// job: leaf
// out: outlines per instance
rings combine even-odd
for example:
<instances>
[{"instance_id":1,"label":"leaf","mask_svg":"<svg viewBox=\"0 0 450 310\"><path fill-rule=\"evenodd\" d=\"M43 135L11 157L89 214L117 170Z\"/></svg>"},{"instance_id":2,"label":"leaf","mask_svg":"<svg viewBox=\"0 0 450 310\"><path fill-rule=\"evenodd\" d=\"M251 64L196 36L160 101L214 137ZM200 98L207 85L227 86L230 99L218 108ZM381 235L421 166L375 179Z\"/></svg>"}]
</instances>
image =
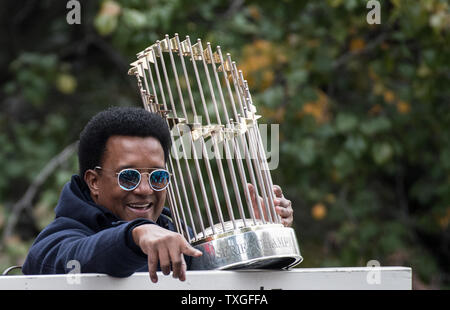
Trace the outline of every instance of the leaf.
<instances>
[{"instance_id":1,"label":"leaf","mask_svg":"<svg viewBox=\"0 0 450 310\"><path fill-rule=\"evenodd\" d=\"M346 140L344 144L345 147L357 158L359 158L367 148L367 144L364 138L360 135L350 135Z\"/></svg>"},{"instance_id":2,"label":"leaf","mask_svg":"<svg viewBox=\"0 0 450 310\"><path fill-rule=\"evenodd\" d=\"M117 16L120 14L121 10L121 6L116 1L110 0L105 0L107 1L103 1L102 6L101 4L100 14L103 15L113 16Z\"/></svg>"},{"instance_id":3,"label":"leaf","mask_svg":"<svg viewBox=\"0 0 450 310\"><path fill-rule=\"evenodd\" d=\"M385 164L388 161L392 158L393 154L393 150L392 146L388 143L387 142L383 142L381 143L375 143L372 148L372 155L374 160L376 164L381 165Z\"/></svg>"},{"instance_id":4,"label":"leaf","mask_svg":"<svg viewBox=\"0 0 450 310\"><path fill-rule=\"evenodd\" d=\"M354 165L354 161L348 153L344 151L340 151L333 157L332 162L335 167L336 168L340 178L344 178L345 177L350 173L352 172Z\"/></svg>"},{"instance_id":5,"label":"leaf","mask_svg":"<svg viewBox=\"0 0 450 310\"><path fill-rule=\"evenodd\" d=\"M137 30L142 29L147 26L147 20L145 14L144 14L137 10L131 9L124 9L123 11L123 15L122 17L125 24L131 28Z\"/></svg>"},{"instance_id":6,"label":"leaf","mask_svg":"<svg viewBox=\"0 0 450 310\"><path fill-rule=\"evenodd\" d=\"M367 120L363 122L361 122L360 127L361 132L368 136L372 136L378 133L384 132L388 131L391 127L391 122L386 117L382 116L379 117Z\"/></svg>"},{"instance_id":7,"label":"leaf","mask_svg":"<svg viewBox=\"0 0 450 310\"><path fill-rule=\"evenodd\" d=\"M350 48L349 46L350 51L354 52L358 52L363 49L364 49L365 45L366 45L364 40L361 38L355 38L350 41Z\"/></svg>"},{"instance_id":8,"label":"leaf","mask_svg":"<svg viewBox=\"0 0 450 310\"><path fill-rule=\"evenodd\" d=\"M326 216L327 214L327 210L324 204L320 203L318 203L314 205L311 210L311 214L314 219L318 221L323 220Z\"/></svg>"},{"instance_id":9,"label":"leaf","mask_svg":"<svg viewBox=\"0 0 450 310\"><path fill-rule=\"evenodd\" d=\"M358 120L354 115L350 114L343 113L339 113L336 118L336 127L337 131L341 133L345 133L355 129L358 123Z\"/></svg>"},{"instance_id":10,"label":"leaf","mask_svg":"<svg viewBox=\"0 0 450 310\"><path fill-rule=\"evenodd\" d=\"M299 146L299 150L298 157L303 164L308 165L309 165L314 161L316 153L315 152L315 143L313 139L311 138L306 138L301 141Z\"/></svg>"},{"instance_id":11,"label":"leaf","mask_svg":"<svg viewBox=\"0 0 450 310\"><path fill-rule=\"evenodd\" d=\"M114 32L117 27L118 23L118 19L117 16L105 15L97 15L94 20L94 25L96 29L101 36L106 36Z\"/></svg>"},{"instance_id":12,"label":"leaf","mask_svg":"<svg viewBox=\"0 0 450 310\"><path fill-rule=\"evenodd\" d=\"M74 76L73 76L69 74L60 74L57 79L56 84L57 89L61 92L65 94L72 94L75 90L77 86L77 81Z\"/></svg>"},{"instance_id":13,"label":"leaf","mask_svg":"<svg viewBox=\"0 0 450 310\"><path fill-rule=\"evenodd\" d=\"M261 94L259 98L261 103L270 108L275 109L279 106L282 101L283 95L283 90L282 88L278 86L279 87L273 87L269 88Z\"/></svg>"}]
</instances>

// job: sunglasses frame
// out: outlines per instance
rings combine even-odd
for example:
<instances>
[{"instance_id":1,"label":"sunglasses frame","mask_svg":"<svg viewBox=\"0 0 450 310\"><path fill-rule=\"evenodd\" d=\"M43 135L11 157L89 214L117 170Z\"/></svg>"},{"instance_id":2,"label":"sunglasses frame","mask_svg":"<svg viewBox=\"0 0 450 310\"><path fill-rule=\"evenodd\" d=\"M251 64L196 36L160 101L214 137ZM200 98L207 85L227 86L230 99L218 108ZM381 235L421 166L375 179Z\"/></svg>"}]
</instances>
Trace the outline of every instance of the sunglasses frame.
<instances>
[{"instance_id":1,"label":"sunglasses frame","mask_svg":"<svg viewBox=\"0 0 450 310\"><path fill-rule=\"evenodd\" d=\"M157 191L162 191L166 189L170 184L171 180L171 175L172 175L168 170L160 168L139 168L141 169L154 170L150 172L141 172L137 169L133 168L125 168L120 171L115 173L117 176L117 182L119 186L122 190L128 191L132 191L136 189L140 184L142 179L142 174L148 174L148 183L152 190ZM120 174L125 171L131 171L129 170L137 172L139 176L139 180L136 185L133 188L129 189L126 188L120 184ZM157 171L163 171L168 173L169 179L169 180L165 187L161 189L158 189L154 188L150 181L150 178L152 174ZM95 169L106 170L99 166L96 166Z\"/></svg>"}]
</instances>

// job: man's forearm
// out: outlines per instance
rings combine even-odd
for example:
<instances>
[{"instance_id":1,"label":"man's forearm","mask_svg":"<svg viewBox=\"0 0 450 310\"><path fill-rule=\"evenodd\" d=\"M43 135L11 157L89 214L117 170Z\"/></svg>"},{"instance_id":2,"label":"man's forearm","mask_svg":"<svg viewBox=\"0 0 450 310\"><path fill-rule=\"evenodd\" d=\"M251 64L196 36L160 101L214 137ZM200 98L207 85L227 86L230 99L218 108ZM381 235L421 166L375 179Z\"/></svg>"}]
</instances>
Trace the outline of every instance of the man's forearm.
<instances>
[{"instance_id":1,"label":"man's forearm","mask_svg":"<svg viewBox=\"0 0 450 310\"><path fill-rule=\"evenodd\" d=\"M124 223L118 226L109 228L92 235L87 236L80 233L76 230L66 230L59 233L53 233L34 244L31 249L23 268L25 274L39 274L68 273L72 267L67 263L74 260L80 264L80 272L85 273L104 273L112 276L121 277L125 277L130 275L138 269L146 264L147 258L135 244L129 244L129 240L132 228L139 224L139 221L133 221L128 223Z\"/></svg>"}]
</instances>

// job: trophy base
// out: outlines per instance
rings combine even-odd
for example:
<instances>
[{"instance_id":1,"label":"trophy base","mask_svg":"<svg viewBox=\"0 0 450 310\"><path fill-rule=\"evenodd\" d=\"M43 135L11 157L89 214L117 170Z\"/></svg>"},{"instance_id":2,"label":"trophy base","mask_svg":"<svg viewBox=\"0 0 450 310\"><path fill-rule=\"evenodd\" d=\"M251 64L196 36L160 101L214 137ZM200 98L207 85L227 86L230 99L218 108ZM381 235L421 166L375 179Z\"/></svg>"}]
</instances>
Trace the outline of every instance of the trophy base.
<instances>
[{"instance_id":1,"label":"trophy base","mask_svg":"<svg viewBox=\"0 0 450 310\"><path fill-rule=\"evenodd\" d=\"M207 270L216 269L227 270L250 269L288 269L300 263L303 259L300 252L294 230L279 224L265 224L239 228L228 232L215 234L191 243L193 247L199 250L204 254L200 257L192 257L191 270Z\"/></svg>"}]
</instances>

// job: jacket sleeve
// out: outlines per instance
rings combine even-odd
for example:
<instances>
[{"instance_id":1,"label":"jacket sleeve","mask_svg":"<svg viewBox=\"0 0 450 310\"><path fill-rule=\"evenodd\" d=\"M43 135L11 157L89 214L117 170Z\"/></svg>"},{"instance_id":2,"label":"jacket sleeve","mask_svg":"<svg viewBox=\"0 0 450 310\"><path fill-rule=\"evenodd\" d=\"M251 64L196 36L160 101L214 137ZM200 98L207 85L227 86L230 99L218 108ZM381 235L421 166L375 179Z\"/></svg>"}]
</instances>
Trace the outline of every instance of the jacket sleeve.
<instances>
[{"instance_id":1,"label":"jacket sleeve","mask_svg":"<svg viewBox=\"0 0 450 310\"><path fill-rule=\"evenodd\" d=\"M143 267L147 262L147 257L134 242L132 238L131 232L133 228L143 224L154 223L145 219L137 219L130 222L123 222L116 226L105 229L96 233L87 230L85 226L81 227L79 223L73 221L71 225L66 225L64 230L55 231L50 224L37 238L32 246L24 263L22 270L24 274L46 274L67 273L71 271L73 266L70 261L78 261L81 273L103 273L117 277L126 277L131 275L138 269Z\"/></svg>"}]
</instances>

